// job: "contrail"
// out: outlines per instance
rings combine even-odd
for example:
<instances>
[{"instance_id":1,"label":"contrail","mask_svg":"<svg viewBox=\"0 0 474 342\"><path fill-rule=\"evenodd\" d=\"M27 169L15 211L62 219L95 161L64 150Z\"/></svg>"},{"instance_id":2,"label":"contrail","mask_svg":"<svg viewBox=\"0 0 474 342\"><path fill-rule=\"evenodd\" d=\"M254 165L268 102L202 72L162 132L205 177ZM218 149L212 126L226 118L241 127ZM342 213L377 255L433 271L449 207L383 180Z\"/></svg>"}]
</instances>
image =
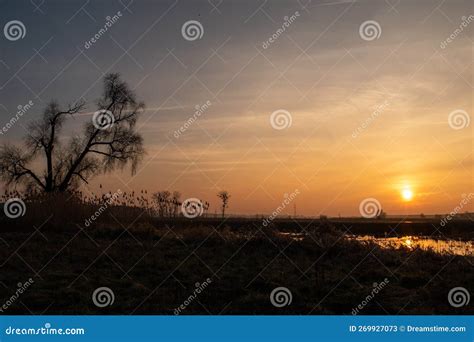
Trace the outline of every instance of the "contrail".
<instances>
[{"instance_id":1,"label":"contrail","mask_svg":"<svg viewBox=\"0 0 474 342\"><path fill-rule=\"evenodd\" d=\"M325 3L316 4L316 5L310 7L310 8L314 7L325 6L335 5L344 4L354 3L358 1L356 0L340 0L342 1L338 1Z\"/></svg>"}]
</instances>

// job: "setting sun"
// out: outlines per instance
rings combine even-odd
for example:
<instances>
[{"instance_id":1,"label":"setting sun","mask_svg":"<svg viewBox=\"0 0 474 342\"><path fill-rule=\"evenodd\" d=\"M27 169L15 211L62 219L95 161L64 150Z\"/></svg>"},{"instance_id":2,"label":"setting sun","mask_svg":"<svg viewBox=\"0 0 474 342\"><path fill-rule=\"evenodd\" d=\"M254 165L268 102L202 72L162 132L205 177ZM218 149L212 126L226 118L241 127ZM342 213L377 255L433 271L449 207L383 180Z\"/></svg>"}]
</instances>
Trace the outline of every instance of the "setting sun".
<instances>
[{"instance_id":1,"label":"setting sun","mask_svg":"<svg viewBox=\"0 0 474 342\"><path fill-rule=\"evenodd\" d=\"M406 201L411 201L413 197L413 191L411 189L407 188L403 189L401 194L403 199Z\"/></svg>"}]
</instances>

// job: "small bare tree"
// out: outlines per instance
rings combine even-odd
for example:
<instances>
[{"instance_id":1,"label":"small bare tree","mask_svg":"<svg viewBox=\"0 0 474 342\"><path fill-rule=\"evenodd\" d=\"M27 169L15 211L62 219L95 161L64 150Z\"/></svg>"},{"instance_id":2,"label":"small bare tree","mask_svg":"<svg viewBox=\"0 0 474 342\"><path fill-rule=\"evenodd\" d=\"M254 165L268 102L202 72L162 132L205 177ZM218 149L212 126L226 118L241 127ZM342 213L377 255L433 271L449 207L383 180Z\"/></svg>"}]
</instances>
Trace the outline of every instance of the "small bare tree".
<instances>
[{"instance_id":1,"label":"small bare tree","mask_svg":"<svg viewBox=\"0 0 474 342\"><path fill-rule=\"evenodd\" d=\"M171 212L172 212L171 216L176 217L177 217L179 213L179 209L181 205L180 199L181 195L181 193L177 191L174 191L172 197L172 207Z\"/></svg>"},{"instance_id":2,"label":"small bare tree","mask_svg":"<svg viewBox=\"0 0 474 342\"><path fill-rule=\"evenodd\" d=\"M108 116L109 124L102 127L102 119L88 122L84 127L82 134L71 138L66 144L62 143L59 135L66 120L82 111L86 107L83 101L70 105L66 109L62 109L56 101L51 101L45 109L41 119L30 124L29 133L25 138L25 148L6 144L0 150L0 178L8 184L23 184L31 188L37 188L45 192L64 192L78 187L81 182L87 183L90 178L100 173L111 171L118 167L122 168L129 163L133 174L136 170L137 166L144 153L142 136L134 130L137 120L144 107L143 103L138 102L135 94L121 78L118 74L112 73L105 76L103 93L98 102L98 107L104 115ZM32 165L35 161L43 167L34 168Z\"/></svg>"},{"instance_id":3,"label":"small bare tree","mask_svg":"<svg viewBox=\"0 0 474 342\"><path fill-rule=\"evenodd\" d=\"M168 191L158 191L152 195L152 197L156 204L158 208L158 213L159 217L163 217L168 216L169 212L170 197L171 193Z\"/></svg>"},{"instance_id":4,"label":"small bare tree","mask_svg":"<svg viewBox=\"0 0 474 342\"><path fill-rule=\"evenodd\" d=\"M225 210L228 206L228 201L229 203L230 196L228 192L223 190L224 191L221 191L216 195L221 199L222 203L221 207L222 209L222 218L226 217L225 216Z\"/></svg>"}]
</instances>

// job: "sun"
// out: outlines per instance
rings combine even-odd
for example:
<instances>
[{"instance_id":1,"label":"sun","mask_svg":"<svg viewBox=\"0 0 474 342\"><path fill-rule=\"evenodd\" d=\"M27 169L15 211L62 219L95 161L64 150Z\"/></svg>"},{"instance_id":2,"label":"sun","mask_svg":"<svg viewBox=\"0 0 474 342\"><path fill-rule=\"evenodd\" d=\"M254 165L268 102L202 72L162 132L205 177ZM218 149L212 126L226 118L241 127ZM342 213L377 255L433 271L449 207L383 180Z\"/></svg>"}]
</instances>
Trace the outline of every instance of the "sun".
<instances>
[{"instance_id":1,"label":"sun","mask_svg":"<svg viewBox=\"0 0 474 342\"><path fill-rule=\"evenodd\" d=\"M402 198L406 201L411 201L413 198L413 191L411 189L407 188L406 188L402 190L401 194Z\"/></svg>"}]
</instances>

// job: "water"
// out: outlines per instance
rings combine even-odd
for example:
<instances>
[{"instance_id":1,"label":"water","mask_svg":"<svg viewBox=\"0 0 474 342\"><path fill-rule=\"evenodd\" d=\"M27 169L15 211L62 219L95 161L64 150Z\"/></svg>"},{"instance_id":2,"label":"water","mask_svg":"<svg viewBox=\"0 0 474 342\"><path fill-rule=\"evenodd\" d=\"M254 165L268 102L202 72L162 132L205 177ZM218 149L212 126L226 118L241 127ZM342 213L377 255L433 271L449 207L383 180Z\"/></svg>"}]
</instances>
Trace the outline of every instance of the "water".
<instances>
[{"instance_id":1,"label":"water","mask_svg":"<svg viewBox=\"0 0 474 342\"><path fill-rule=\"evenodd\" d=\"M440 239L416 236L390 237L376 237L369 235L346 235L346 239L362 242L372 242L383 248L389 248L394 249L403 248L414 249L418 248L424 250L431 250L439 254L450 255L474 256L474 241L465 241L450 239ZM301 241L306 237L306 233L284 232L278 233L282 236L288 237L296 241Z\"/></svg>"},{"instance_id":2,"label":"water","mask_svg":"<svg viewBox=\"0 0 474 342\"><path fill-rule=\"evenodd\" d=\"M396 248L404 247L410 249L414 249L419 248L423 250L431 250L437 253L442 254L469 256L474 256L474 241L465 241L449 239L437 239L425 237L414 236L390 237L383 238L371 236L355 236L353 235L346 238L362 242L367 241L375 243L384 248Z\"/></svg>"}]
</instances>

